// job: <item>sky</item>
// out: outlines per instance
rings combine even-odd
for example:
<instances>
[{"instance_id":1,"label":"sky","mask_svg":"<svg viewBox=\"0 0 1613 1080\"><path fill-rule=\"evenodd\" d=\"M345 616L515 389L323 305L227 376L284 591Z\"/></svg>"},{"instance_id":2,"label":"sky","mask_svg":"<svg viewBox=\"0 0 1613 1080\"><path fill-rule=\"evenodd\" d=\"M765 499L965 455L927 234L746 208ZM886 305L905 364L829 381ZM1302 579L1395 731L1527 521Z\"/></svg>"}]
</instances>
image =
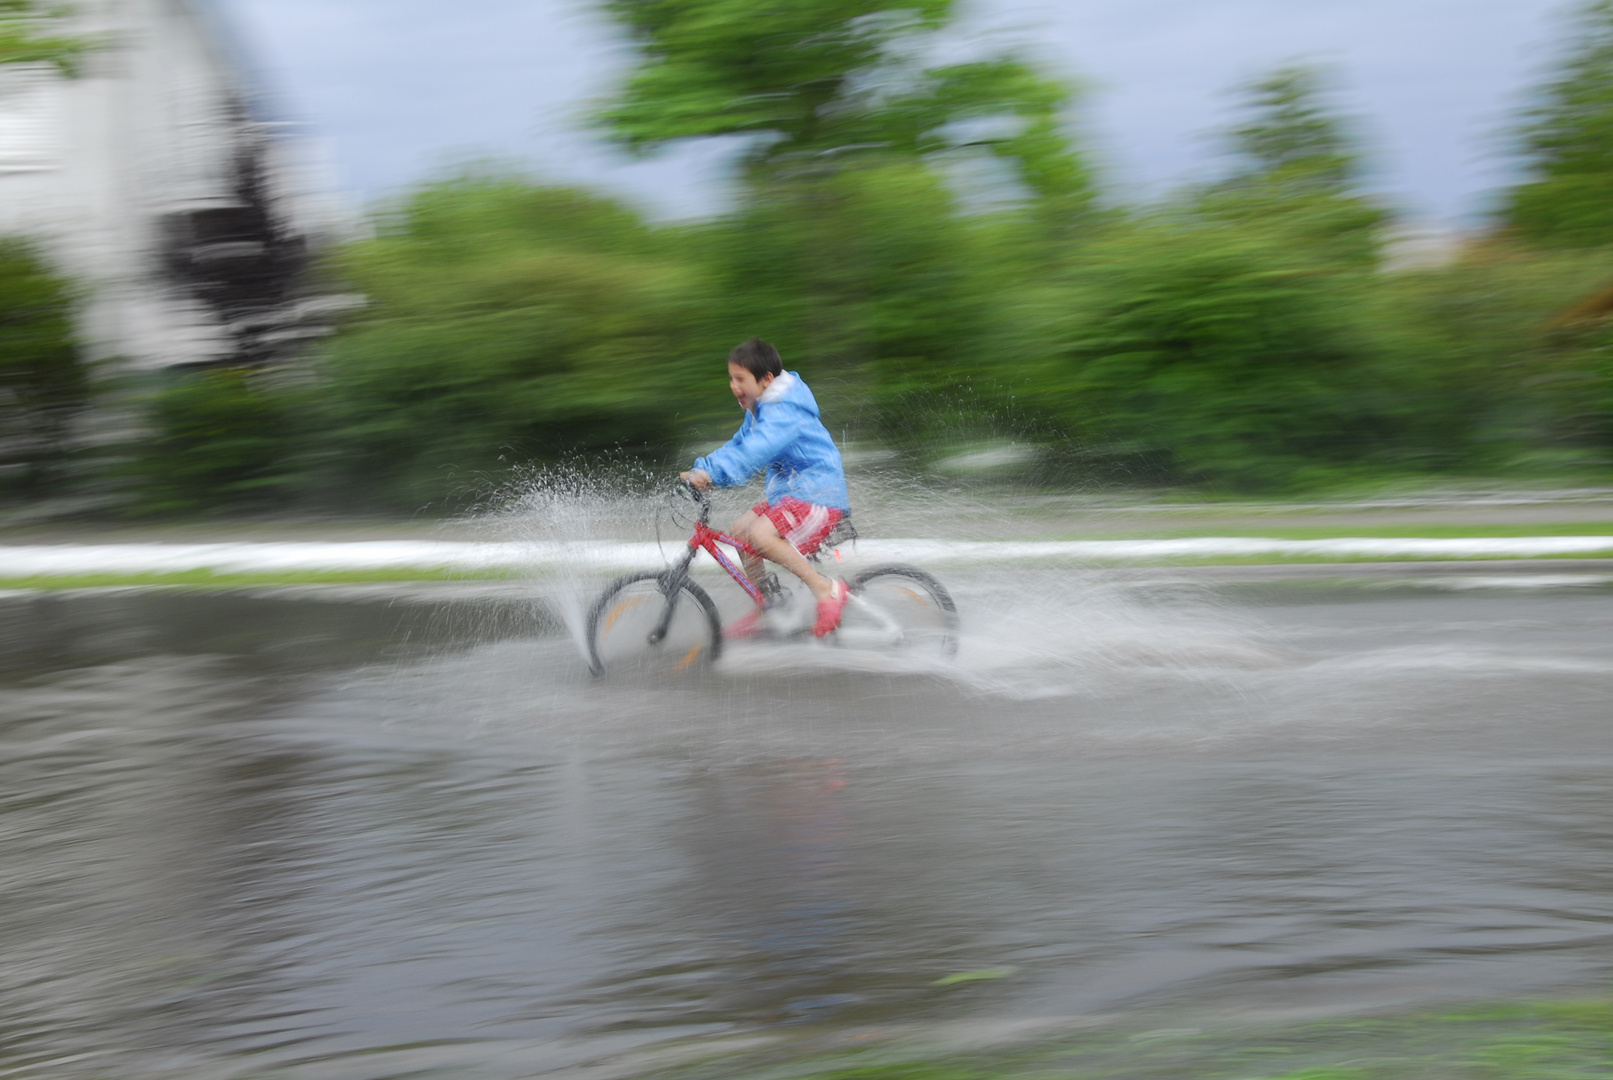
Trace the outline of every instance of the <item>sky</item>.
<instances>
[{"instance_id":1,"label":"sky","mask_svg":"<svg viewBox=\"0 0 1613 1080\"><path fill-rule=\"evenodd\" d=\"M1563 0L965 0L958 38L972 48L1019 48L1084 89L1071 121L1112 193L1142 198L1212 174L1219 164L1213 132L1228 121L1231 88L1285 62L1322 62L1339 72L1341 105L1357 117L1374 165L1372 185L1414 222L1455 227L1474 223L1509 175L1501 134L1561 42ZM585 111L631 67L632 53L606 20L580 0L219 0L283 116L302 123L323 148L333 183L360 204L390 194L469 159L492 159L519 164L544 177L607 187L663 219L719 214L730 197L727 145L704 143L674 148L649 161L630 162L583 128Z\"/></svg>"}]
</instances>

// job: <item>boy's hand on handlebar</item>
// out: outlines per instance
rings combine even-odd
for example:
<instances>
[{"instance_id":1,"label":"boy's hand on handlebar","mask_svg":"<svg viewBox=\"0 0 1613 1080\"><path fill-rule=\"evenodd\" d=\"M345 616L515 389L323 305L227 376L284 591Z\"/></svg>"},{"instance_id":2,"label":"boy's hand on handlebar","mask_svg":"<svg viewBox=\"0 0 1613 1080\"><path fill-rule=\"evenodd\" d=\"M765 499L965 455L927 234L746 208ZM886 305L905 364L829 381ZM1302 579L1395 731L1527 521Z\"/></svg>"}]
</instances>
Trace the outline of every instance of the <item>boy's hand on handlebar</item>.
<instances>
[{"instance_id":1,"label":"boy's hand on handlebar","mask_svg":"<svg viewBox=\"0 0 1613 1080\"><path fill-rule=\"evenodd\" d=\"M700 490L705 490L711 487L712 479L706 471L699 469L694 469L680 474L680 480Z\"/></svg>"}]
</instances>

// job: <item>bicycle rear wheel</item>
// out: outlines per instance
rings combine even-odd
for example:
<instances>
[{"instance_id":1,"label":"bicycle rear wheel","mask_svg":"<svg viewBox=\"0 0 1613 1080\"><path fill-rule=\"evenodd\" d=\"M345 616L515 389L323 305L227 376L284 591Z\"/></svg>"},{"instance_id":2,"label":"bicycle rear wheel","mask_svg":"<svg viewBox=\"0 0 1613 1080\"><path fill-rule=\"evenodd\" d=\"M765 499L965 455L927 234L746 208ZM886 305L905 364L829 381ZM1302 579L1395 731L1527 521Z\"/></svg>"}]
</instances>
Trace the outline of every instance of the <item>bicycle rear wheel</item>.
<instances>
[{"instance_id":1,"label":"bicycle rear wheel","mask_svg":"<svg viewBox=\"0 0 1613 1080\"><path fill-rule=\"evenodd\" d=\"M618 579L601 595L588 613L587 628L590 667L595 675L636 671L652 674L681 672L707 665L719 657L722 643L720 618L710 597L701 587L685 578L677 589L668 594L665 573L643 572ZM664 636L652 641L670 606L671 612L664 625Z\"/></svg>"},{"instance_id":2,"label":"bicycle rear wheel","mask_svg":"<svg viewBox=\"0 0 1613 1080\"><path fill-rule=\"evenodd\" d=\"M943 585L933 576L914 567L897 565L874 568L857 575L850 583L852 597L844 611L836 640L850 647L897 649L948 658L956 654L958 646L958 618L955 603Z\"/></svg>"}]
</instances>

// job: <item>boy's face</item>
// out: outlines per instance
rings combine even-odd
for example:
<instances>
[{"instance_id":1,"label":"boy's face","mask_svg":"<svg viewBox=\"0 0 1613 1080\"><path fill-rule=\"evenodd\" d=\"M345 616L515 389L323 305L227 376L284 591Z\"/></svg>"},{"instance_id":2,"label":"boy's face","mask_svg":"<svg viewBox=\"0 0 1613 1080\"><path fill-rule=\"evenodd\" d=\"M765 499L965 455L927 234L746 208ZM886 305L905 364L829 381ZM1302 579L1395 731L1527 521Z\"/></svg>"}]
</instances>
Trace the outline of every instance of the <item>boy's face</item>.
<instances>
[{"instance_id":1,"label":"boy's face","mask_svg":"<svg viewBox=\"0 0 1613 1080\"><path fill-rule=\"evenodd\" d=\"M753 410L754 406L774 379L773 374L765 374L759 381L747 368L731 362L728 366L730 389L743 409L748 412Z\"/></svg>"}]
</instances>

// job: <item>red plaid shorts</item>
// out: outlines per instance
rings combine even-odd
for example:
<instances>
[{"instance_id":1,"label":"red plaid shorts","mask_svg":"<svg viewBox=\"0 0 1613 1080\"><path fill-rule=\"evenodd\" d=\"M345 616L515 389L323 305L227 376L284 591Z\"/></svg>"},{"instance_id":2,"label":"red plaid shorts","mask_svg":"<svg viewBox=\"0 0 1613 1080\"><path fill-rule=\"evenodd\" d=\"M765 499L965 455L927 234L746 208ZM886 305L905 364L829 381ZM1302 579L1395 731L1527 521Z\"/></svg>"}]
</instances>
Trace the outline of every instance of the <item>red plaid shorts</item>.
<instances>
[{"instance_id":1,"label":"red plaid shorts","mask_svg":"<svg viewBox=\"0 0 1613 1080\"><path fill-rule=\"evenodd\" d=\"M775 504L759 503L752 508L754 513L769 520L776 528L781 536L804 555L813 555L844 516L844 512L839 509L812 504L786 496Z\"/></svg>"}]
</instances>

